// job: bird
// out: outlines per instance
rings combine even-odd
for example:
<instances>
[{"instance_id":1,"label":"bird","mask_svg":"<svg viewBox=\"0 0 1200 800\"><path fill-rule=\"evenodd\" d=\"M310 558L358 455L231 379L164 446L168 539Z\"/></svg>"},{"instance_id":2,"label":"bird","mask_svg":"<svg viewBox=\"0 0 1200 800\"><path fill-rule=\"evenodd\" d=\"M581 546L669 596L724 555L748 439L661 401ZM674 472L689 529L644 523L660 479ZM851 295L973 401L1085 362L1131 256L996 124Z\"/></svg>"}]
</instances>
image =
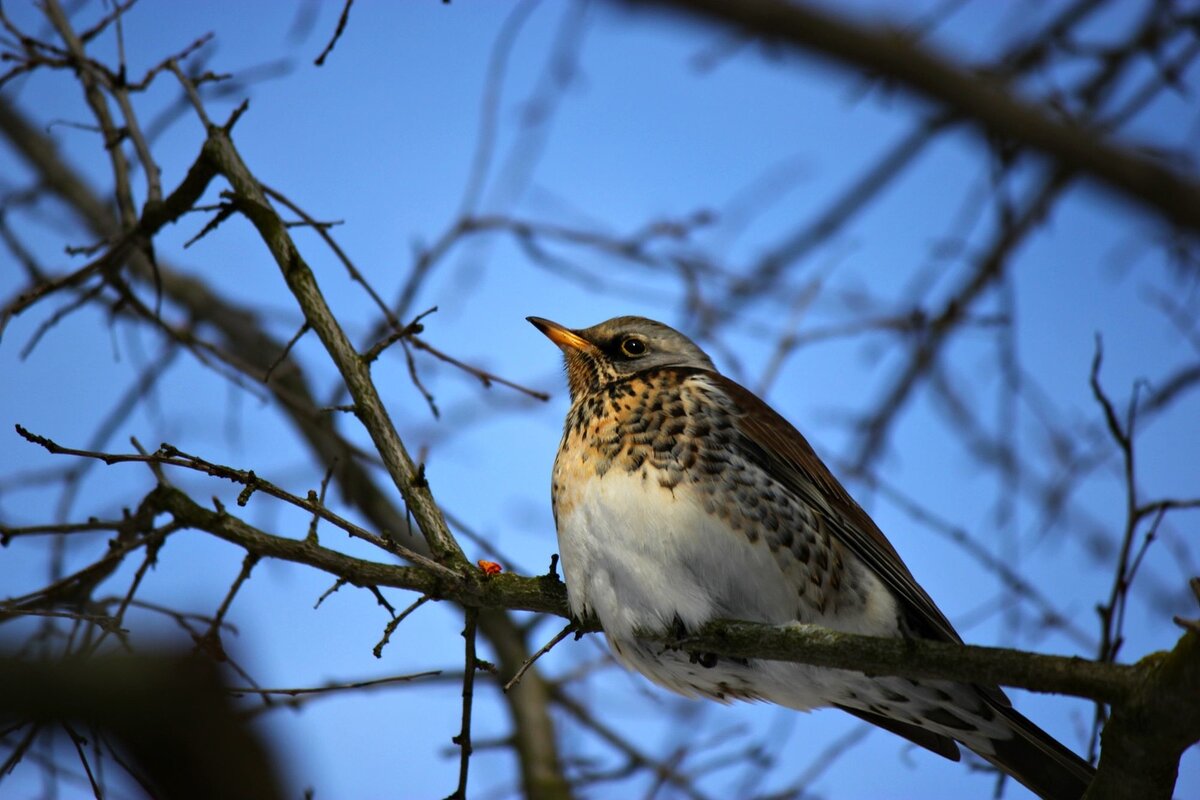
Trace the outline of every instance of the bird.
<instances>
[{"instance_id":1,"label":"bird","mask_svg":"<svg viewBox=\"0 0 1200 800\"><path fill-rule=\"evenodd\" d=\"M813 624L848 633L960 643L962 638L906 566L893 546L817 455L803 435L755 394L719 372L710 357L687 336L659 321L624 315L578 330L533 315L526 318L562 351L571 401L552 475L552 506L570 614L579 620L596 618L617 661L676 694L722 701L765 701L798 710L836 707L955 762L962 744L1045 799L1073 800L1085 793L1094 768L1014 709L1000 687L936 680L914 680L785 662L689 653L637 635L688 633L720 618L780 625Z\"/></svg>"}]
</instances>

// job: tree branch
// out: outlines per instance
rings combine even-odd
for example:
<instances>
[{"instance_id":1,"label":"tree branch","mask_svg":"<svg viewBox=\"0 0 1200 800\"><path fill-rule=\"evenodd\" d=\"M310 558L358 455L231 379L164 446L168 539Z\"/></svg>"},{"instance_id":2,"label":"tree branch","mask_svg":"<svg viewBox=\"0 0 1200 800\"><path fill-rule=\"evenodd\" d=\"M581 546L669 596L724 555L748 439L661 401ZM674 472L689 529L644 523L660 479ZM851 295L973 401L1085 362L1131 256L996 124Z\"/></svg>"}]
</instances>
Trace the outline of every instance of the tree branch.
<instances>
[{"instance_id":1,"label":"tree branch","mask_svg":"<svg viewBox=\"0 0 1200 800\"><path fill-rule=\"evenodd\" d=\"M780 627L740 621L717 621L690 635L649 634L645 637L670 648L735 657L786 661L886 675L1000 685L1087 698L1111 704L1114 712L1105 732L1100 771L1086 797L1093 800L1132 796L1169 797L1182 751L1200 739L1200 635L1186 631L1172 652L1155 654L1132 666L998 648L854 635L808 625ZM421 568L380 564L343 555L308 540L284 539L259 530L226 513L205 510L173 486L159 486L144 499L137 518L152 519L154 510L170 512L178 525L203 529L252 553L307 564L359 586L389 586L416 591L436 599L452 599L468 607L534 611L569 617L564 585L554 576L524 577L505 572L482 581L433 575ZM592 633L598 629L594 619L579 624L578 630ZM532 683L532 690L543 691L541 684Z\"/></svg>"},{"instance_id":2,"label":"tree branch","mask_svg":"<svg viewBox=\"0 0 1200 800\"><path fill-rule=\"evenodd\" d=\"M1188 631L1171 652L1150 655L1136 665L1138 678L1122 704L1115 704L1101 737L1102 745L1097 774L1085 796L1085 800L1118 800L1131 797L1170 797L1176 782L1179 762L1184 751L1200 739L1200 635Z\"/></svg>"},{"instance_id":3,"label":"tree branch","mask_svg":"<svg viewBox=\"0 0 1200 800\"><path fill-rule=\"evenodd\" d=\"M238 367L257 380L272 367L274 372L266 387L321 464L337 464L335 473L346 502L360 510L378 531L403 532L411 529L407 518L356 456L357 449L337 432L311 391L307 375L293 359L278 355L287 347L264 329L254 310L220 295L207 283L160 261L154 267L140 250L132 252L132 272L144 282L160 281L164 295L184 309L188 317L220 331L223 347L235 356ZM549 686L534 669L505 697L514 727L513 740L527 797L568 798L572 795L560 761L550 705ZM120 222L110 208L59 155L52 139L27 121L19 110L0 97L0 131L36 172L42 184L65 202L97 237L110 238L120 234ZM483 608L479 615L479 628L489 640L497 656L501 675L512 675L529 656L522 632L502 608ZM201 174L195 169L211 170L211 165L200 157L184 183L197 187ZM164 205L170 210L184 195L179 190ZM423 540L410 540L410 546L419 550L424 544Z\"/></svg>"},{"instance_id":4,"label":"tree branch","mask_svg":"<svg viewBox=\"0 0 1200 800\"><path fill-rule=\"evenodd\" d=\"M260 185L241 159L226 130L210 126L203 151L230 183L238 209L251 221L276 261L288 286L302 310L309 325L318 336L341 375L354 402L355 412L364 425L396 486L416 520L435 558L451 566L468 564L422 474L405 448L370 377L370 366L356 351L325 301L312 272L294 244L283 221L271 206Z\"/></svg>"},{"instance_id":5,"label":"tree branch","mask_svg":"<svg viewBox=\"0 0 1200 800\"><path fill-rule=\"evenodd\" d=\"M24 719L44 724L86 720L97 732L117 739L145 776L150 794L168 800L197 800L214 797L284 798L288 794L283 788L279 770L262 738L262 731L253 729L235 710L215 664L192 656L120 656L36 661L0 656L0 720Z\"/></svg>"},{"instance_id":6,"label":"tree branch","mask_svg":"<svg viewBox=\"0 0 1200 800\"><path fill-rule=\"evenodd\" d=\"M1144 667L1094 662L1081 658L1035 654L1010 649L861 636L813 626L776 627L759 623L720 621L682 638L664 634L649 634L646 638L693 652L786 661L861 671L873 675L897 675L914 679L931 678L1016 687L1033 691L1073 695L1120 705L1135 695L1144 676ZM170 512L179 525L204 530L257 555L281 559L315 567L357 586L391 586L471 606L551 613L569 619L564 585L554 576L526 577L505 572L482 580L435 575L421 568L383 564L347 556L310 541L277 537L249 525L224 511L214 512L197 505L182 490L160 485L145 498L139 516L146 519L150 510ZM1200 659L1177 680L1200 680ZM593 619L580 623L579 630L590 633L599 630ZM1200 718L1199 693L1190 700ZM1175 705L1175 714L1188 706Z\"/></svg>"},{"instance_id":7,"label":"tree branch","mask_svg":"<svg viewBox=\"0 0 1200 800\"><path fill-rule=\"evenodd\" d=\"M1068 172L1085 174L1162 218L1194 231L1200 231L1200 185L1193 179L1103 138L1098 132L1059 116L1052 116L1036 104L1020 98L1003 83L986 74L956 65L943 55L896 31L857 24L802 3L778 0L649 0L776 42L784 42L827 59L895 81L967 118L989 135L1013 141L1042 152Z\"/></svg>"}]
</instances>

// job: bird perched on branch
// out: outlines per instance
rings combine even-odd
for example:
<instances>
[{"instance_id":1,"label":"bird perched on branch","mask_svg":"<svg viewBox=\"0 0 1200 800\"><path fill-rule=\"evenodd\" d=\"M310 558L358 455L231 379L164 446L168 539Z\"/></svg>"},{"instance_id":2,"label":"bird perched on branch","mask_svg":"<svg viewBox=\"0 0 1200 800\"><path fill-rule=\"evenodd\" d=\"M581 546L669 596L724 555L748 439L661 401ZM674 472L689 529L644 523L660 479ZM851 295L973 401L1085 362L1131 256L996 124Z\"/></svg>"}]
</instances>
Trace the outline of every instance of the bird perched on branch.
<instances>
[{"instance_id":1,"label":"bird perched on branch","mask_svg":"<svg viewBox=\"0 0 1200 800\"><path fill-rule=\"evenodd\" d=\"M850 633L961 643L959 636L878 528L819 459L803 436L754 394L719 373L708 356L686 336L661 323L638 317L620 317L576 331L539 317L528 320L563 351L572 403L553 470L552 500L570 609L578 618L597 617L618 660L677 694L722 700L764 700L800 710L835 706L952 760L958 760L960 742L1043 797L1058 800L1080 798L1094 773L1089 765L1013 709L999 687L884 676L784 662L689 653L638 638L637 632L694 631L713 619L729 618L774 624L811 623Z\"/></svg>"}]
</instances>

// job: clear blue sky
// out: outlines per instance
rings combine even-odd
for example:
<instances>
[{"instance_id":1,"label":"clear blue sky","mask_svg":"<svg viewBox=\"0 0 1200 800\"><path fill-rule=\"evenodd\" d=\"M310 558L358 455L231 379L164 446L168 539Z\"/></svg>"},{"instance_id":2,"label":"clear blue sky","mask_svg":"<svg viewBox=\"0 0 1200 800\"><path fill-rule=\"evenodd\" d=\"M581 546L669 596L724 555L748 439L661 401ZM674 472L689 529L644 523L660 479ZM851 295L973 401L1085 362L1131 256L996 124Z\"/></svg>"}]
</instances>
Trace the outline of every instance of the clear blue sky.
<instances>
[{"instance_id":1,"label":"clear blue sky","mask_svg":"<svg viewBox=\"0 0 1200 800\"><path fill-rule=\"evenodd\" d=\"M599 4L586 13L573 79L533 137L518 138L574 5L543 2L520 27L500 89L494 155L478 209L624 234L709 209L718 219L695 243L731 271L742 268L813 214L916 122L926 106L819 63L729 42L706 28ZM254 174L322 220L341 220L337 240L387 299L408 275L415 247L435 240L458 215L480 134L481 107L493 46L516 5L499 2L356 2L346 33L322 69L311 64L335 26L340 3L299 4L316 15L306 34L296 36L294 4L142 0L124 20L132 76L211 30L210 69L266 76L208 111L222 120L244 96L252 100L234 138ZM675 279L581 249L558 249L588 282L539 267L505 236L457 248L427 282L413 310L436 306L425 337L459 358L554 395L548 404L527 403L502 386L484 392L469 378L423 357L418 364L444 415L434 421L398 357L382 359L374 375L412 452L428 449L428 475L438 499L503 553L506 569L541 573L555 549L548 476L567 402L556 351L523 320L531 313L581 327L621 313L643 314L688 328ZM1100 422L1086 382L1096 333L1105 336L1104 383L1122 403L1137 379L1155 380L1197 357L1145 297L1152 287L1179 287L1148 242L1156 233L1137 211L1085 187L1075 187L1045 229L1022 247L1015 295L1019 353L1059 417L1081 426ZM290 565L262 562L233 607L240 635L228 644L264 686L299 686L461 666L460 618L451 607L426 606L403 625L379 662L370 654L387 620L369 593L345 588L312 610L332 580ZM445 796L457 780L458 683L446 680L322 701L268 718L295 791L314 786L317 798ZM60 494L13 483L11 475L64 466L11 434L13 423L79 447L161 345L145 332L107 328L103 314L85 310L52 329L27 360L20 353L51 306L15 319L0 344L0 515L15 525L43 519ZM943 289L955 281L932 255L972 192L986 192L990 169L977 139L964 132L935 146L851 227L809 258L792 289L824 270L827 291L799 320L800 331L850 318L853 298L865 295L899 311L913 274L926 264ZM121 422L110 449L165 441L214 461L247 467L301 494L320 483L305 452L271 408L181 355L151 404ZM801 715L768 707L685 703L612 668L589 679L579 693L648 753L744 728L769 740L776 765L764 788L784 789L856 721L832 711ZM786 362L767 398L832 461L849 453L848 413L868 407L896 364L887 339L866 337L805 348ZM882 465L889 481L996 551L997 480L977 467L922 395L897 429ZM852 487L968 642L1014 644L998 613L977 613L999 594L994 576L861 485ZM182 251L205 220L193 215L162 234L156 251L243 303L264 302L269 328L285 341L301 323L270 256L241 219ZM989 795L991 781L874 731L809 787L824 797L960 797ZM1021 502L1011 523L1020 543L1018 568L1090 634L1112 573L1083 535L1039 531L1034 511ZM1129 660L1172 645L1179 631L1169 621L1187 576L1197 574L1196 513L1172 517L1138 579L1159 590L1135 593L1126 629ZM145 597L210 614L238 571L242 554L200 532L173 537L146 583ZM87 121L78 86L62 73L13 82L4 91L56 135L65 156L103 190L110 182L93 133L61 123ZM1194 397L1138 440L1146 494L1196 496L1200 409ZM932 41L961 58L988 58L1043 20L1043 4L976 2L954 14ZM759 384L774 335L796 322L788 302L764 302L711 345L718 365L752 387ZM350 334L362 344L375 310L313 234L294 234ZM131 465L91 468L71 512L106 516L139 499L151 484L146 470ZM1124 518L1115 462L1084 487L1064 524L1113 539ZM1082 748L1092 711L1084 702L1013 693L1020 708L1071 747ZM989 422L998 419L993 385L994 339L961 337L951 351L956 376L977 393ZM62 245L87 241L48 207L20 217L25 242L52 268L71 267ZM166 188L176 185L195 156L204 131L187 115L154 143ZM1167 96L1128 135L1181 147L1196 123L1195 108ZM36 587L45 562L29 543L0 550L0 582L6 595ZM509 756L482 748L472 764L472 797L502 796L517 774ZM743 227L728 212L769 173L791 176L772 203ZM302 537L308 521L261 497L243 511L252 524ZM562 645L540 662L549 675L563 674L603 654L594 638ZM508 722L495 690L482 687L476 706L476 742L504 736ZM607 748L563 718L568 757L610 757ZM1093 23L1098 41L1125 28L1138 4L1120 3ZM1015 641L1047 652L1088 655L1076 642L1054 633ZM751 768L718 772L706 786L717 797L736 792ZM332 373L311 335L297 351L333 391ZM1200 757L1185 757L1177 796L1200 795ZM36 795L40 782L30 765L8 778L14 796ZM227 487L176 474L197 498L232 497ZM29 179L2 149L0 187L9 192ZM145 99L144 121L175 96L167 80ZM17 23L40 30L32 3L5 5ZM6 295L21 277L17 265L3 257L0 278ZM628 797L629 784L600 784L590 797ZM69 563L80 567L97 553L96 542L71 550ZM146 614L130 620L173 636L172 625ZM890 4L857 2L853 7L876 19ZM111 581L114 594L126 587L134 562ZM1180 289L1179 302L1197 303L1194 281ZM537 644L558 630L550 619L532 637ZM1037 429L1029 409L1020 409L1022 431ZM986 240L986 216L967 246ZM111 36L92 51L112 55ZM397 608L416 599L392 591Z\"/></svg>"}]
</instances>

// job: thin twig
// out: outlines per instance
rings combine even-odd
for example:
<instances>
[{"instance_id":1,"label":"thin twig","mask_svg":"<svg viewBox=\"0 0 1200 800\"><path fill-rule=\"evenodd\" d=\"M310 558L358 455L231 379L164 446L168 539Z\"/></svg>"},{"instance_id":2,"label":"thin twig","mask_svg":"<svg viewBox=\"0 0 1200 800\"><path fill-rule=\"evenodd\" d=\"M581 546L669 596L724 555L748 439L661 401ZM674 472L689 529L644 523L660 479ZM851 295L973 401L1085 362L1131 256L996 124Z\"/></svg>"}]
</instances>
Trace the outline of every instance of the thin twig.
<instances>
[{"instance_id":1,"label":"thin twig","mask_svg":"<svg viewBox=\"0 0 1200 800\"><path fill-rule=\"evenodd\" d=\"M525 660L515 674L503 687L503 691L507 693L510 689L518 683L525 673L540 657L548 652L567 636L577 629L573 620L563 628L549 641L535 653Z\"/></svg>"},{"instance_id":2,"label":"thin twig","mask_svg":"<svg viewBox=\"0 0 1200 800\"><path fill-rule=\"evenodd\" d=\"M389 326L394 328L399 327L400 323L391 310L328 231L328 225L317 222L314 218L280 192L266 185L261 186L267 196L273 198L298 215L306 223L313 228L344 266L353 281L359 283L382 313Z\"/></svg>"},{"instance_id":3,"label":"thin twig","mask_svg":"<svg viewBox=\"0 0 1200 800\"><path fill-rule=\"evenodd\" d=\"M242 567L211 621L208 629L197 641L197 645L212 655L219 661L225 660L224 648L221 642L219 633L234 598L244 583L248 580L253 569L259 560L259 556L248 552L243 560Z\"/></svg>"},{"instance_id":4,"label":"thin twig","mask_svg":"<svg viewBox=\"0 0 1200 800\"><path fill-rule=\"evenodd\" d=\"M472 753L471 736L471 720L475 674L478 664L476 656L476 632L478 609L473 607L467 607L465 613L465 626L462 633L465 643L464 673L462 687L462 717L460 733L451 740L460 748L460 763L458 784L456 789L446 800L466 800L466 795L470 758Z\"/></svg>"},{"instance_id":5,"label":"thin twig","mask_svg":"<svg viewBox=\"0 0 1200 800\"><path fill-rule=\"evenodd\" d=\"M489 372L465 363L439 350L413 334L407 339L416 348L431 354L440 360L453 365L477 378L485 388L490 388L493 382L512 388L537 400L547 401L551 398L548 393L537 391L508 380Z\"/></svg>"},{"instance_id":6,"label":"thin twig","mask_svg":"<svg viewBox=\"0 0 1200 800\"><path fill-rule=\"evenodd\" d=\"M97 452L64 447L47 438L32 433L19 425L15 425L16 430L22 437L52 453L97 459L109 465L127 462L171 465L193 470L240 484L245 487L238 499L239 505L244 505L253 493L259 491L316 514L351 535L447 577L458 577L456 572L400 544L393 539L381 537L354 524L317 503L290 493L259 477L252 471L245 471L213 463L185 453L164 442L154 454L117 454Z\"/></svg>"},{"instance_id":7,"label":"thin twig","mask_svg":"<svg viewBox=\"0 0 1200 800\"><path fill-rule=\"evenodd\" d=\"M320 493L315 495L310 491L308 500L325 508L325 499L328 486L337 465L336 459L328 467L320 485ZM318 525L320 517L315 513L312 516L306 537L306 541L309 541L315 544L319 543L318 534Z\"/></svg>"},{"instance_id":8,"label":"thin twig","mask_svg":"<svg viewBox=\"0 0 1200 800\"><path fill-rule=\"evenodd\" d=\"M438 306L433 306L415 317L406 325L402 327L396 326L385 336L369 348L361 357L364 363L371 364L390 346L401 339L410 338L424 330L421 320L438 310Z\"/></svg>"},{"instance_id":9,"label":"thin twig","mask_svg":"<svg viewBox=\"0 0 1200 800\"><path fill-rule=\"evenodd\" d=\"M296 688L266 688L232 687L227 690L231 695L240 696L250 694L263 696L268 695L281 695L291 697L334 693L412 681L424 678L442 675L442 670L429 670L423 672L350 682L331 682L318 687Z\"/></svg>"},{"instance_id":10,"label":"thin twig","mask_svg":"<svg viewBox=\"0 0 1200 800\"><path fill-rule=\"evenodd\" d=\"M323 66L326 58L332 51L342 35L347 25L350 10L354 0L345 0L335 31L332 37L320 54L314 61L314 64L319 67Z\"/></svg>"},{"instance_id":11,"label":"thin twig","mask_svg":"<svg viewBox=\"0 0 1200 800\"><path fill-rule=\"evenodd\" d=\"M278 356L270 365L264 374L262 380L264 384L270 382L272 375L277 367L287 359L295 344L312 328L306 320L287 343Z\"/></svg>"},{"instance_id":12,"label":"thin twig","mask_svg":"<svg viewBox=\"0 0 1200 800\"><path fill-rule=\"evenodd\" d=\"M380 641L376 645L373 649L373 653L376 658L381 658L383 649L389 642L391 636L404 619L425 603L432 599L430 595L423 595L411 604L398 615L394 616L389 622Z\"/></svg>"}]
</instances>

